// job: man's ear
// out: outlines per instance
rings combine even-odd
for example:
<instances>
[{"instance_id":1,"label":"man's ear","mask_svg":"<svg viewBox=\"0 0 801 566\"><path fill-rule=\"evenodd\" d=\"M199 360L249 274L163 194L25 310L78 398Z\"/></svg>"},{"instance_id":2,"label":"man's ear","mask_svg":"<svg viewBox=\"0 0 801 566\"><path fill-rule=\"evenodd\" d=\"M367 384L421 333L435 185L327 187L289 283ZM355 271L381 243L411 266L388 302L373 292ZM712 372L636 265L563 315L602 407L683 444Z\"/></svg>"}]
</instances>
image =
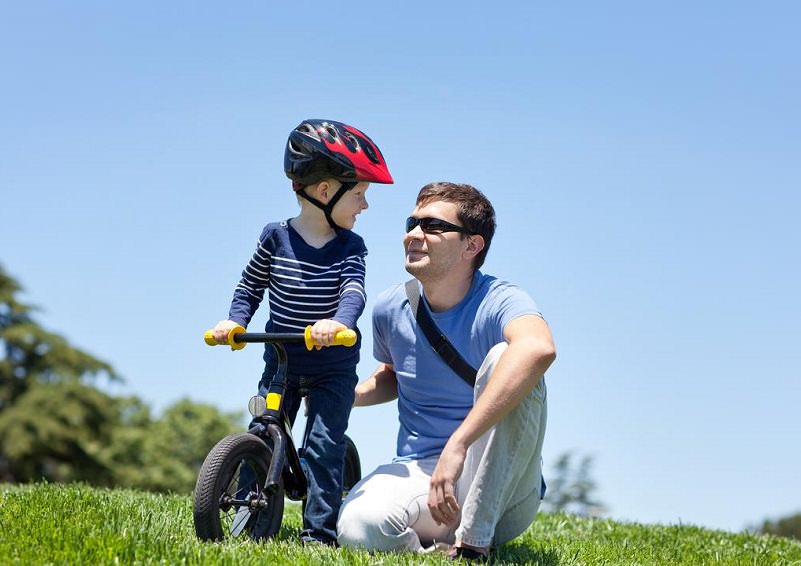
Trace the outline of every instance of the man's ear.
<instances>
[{"instance_id":1,"label":"man's ear","mask_svg":"<svg viewBox=\"0 0 801 566\"><path fill-rule=\"evenodd\" d=\"M473 235L471 236L466 236L467 240L468 240L466 249L465 254L468 259L472 259L477 255L484 249L485 245L485 241L482 235Z\"/></svg>"}]
</instances>

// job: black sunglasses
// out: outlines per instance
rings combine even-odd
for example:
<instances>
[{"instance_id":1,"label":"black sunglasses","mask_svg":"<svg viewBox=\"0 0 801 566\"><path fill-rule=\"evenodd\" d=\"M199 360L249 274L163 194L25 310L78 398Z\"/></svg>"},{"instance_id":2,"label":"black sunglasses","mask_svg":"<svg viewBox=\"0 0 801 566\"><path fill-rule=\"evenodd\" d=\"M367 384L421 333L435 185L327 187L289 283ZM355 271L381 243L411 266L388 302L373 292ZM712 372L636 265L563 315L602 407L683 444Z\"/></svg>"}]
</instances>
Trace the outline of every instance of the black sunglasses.
<instances>
[{"instance_id":1,"label":"black sunglasses","mask_svg":"<svg viewBox=\"0 0 801 566\"><path fill-rule=\"evenodd\" d=\"M475 234L465 228L437 218L427 217L422 218L408 217L406 220L406 233L412 231L416 226L420 226L421 230L427 234L439 234L447 232L457 232L469 235Z\"/></svg>"}]
</instances>

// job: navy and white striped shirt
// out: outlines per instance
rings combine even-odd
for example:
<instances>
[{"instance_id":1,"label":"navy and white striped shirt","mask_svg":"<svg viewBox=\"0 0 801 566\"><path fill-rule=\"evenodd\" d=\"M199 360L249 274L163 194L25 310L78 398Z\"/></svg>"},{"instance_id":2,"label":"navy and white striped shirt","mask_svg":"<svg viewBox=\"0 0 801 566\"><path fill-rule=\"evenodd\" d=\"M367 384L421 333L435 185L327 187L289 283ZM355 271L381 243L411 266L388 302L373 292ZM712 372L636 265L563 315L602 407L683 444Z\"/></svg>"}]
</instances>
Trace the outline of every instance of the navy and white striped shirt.
<instances>
[{"instance_id":1,"label":"navy and white striped shirt","mask_svg":"<svg viewBox=\"0 0 801 566\"><path fill-rule=\"evenodd\" d=\"M287 221L265 225L254 254L242 274L242 278L235 290L229 313L229 319L247 327L263 299L265 290L269 290L270 317L264 329L268 332L303 332L306 327L322 319L335 320L355 330L357 321L365 306L365 258L367 251L363 239L352 231L342 229L336 237L321 248L311 247ZM303 345L286 344L289 361L289 371L295 373L318 372L355 366L358 361L360 341L352 348L332 347L308 352ZM272 354L272 347L267 345L266 359Z\"/></svg>"}]
</instances>

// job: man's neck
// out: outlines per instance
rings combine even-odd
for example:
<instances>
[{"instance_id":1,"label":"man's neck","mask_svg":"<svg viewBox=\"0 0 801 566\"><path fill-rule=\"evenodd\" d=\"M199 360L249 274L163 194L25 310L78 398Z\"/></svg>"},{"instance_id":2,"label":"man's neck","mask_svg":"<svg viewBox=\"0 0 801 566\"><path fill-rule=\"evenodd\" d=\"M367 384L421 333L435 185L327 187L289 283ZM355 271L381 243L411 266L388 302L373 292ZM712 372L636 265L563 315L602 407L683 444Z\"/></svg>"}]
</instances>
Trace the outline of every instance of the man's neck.
<instances>
[{"instance_id":1,"label":"man's neck","mask_svg":"<svg viewBox=\"0 0 801 566\"><path fill-rule=\"evenodd\" d=\"M438 281L421 281L423 288L423 292L429 305L434 312L443 312L452 308L462 301L469 291L472 284L474 271L469 273L437 280Z\"/></svg>"}]
</instances>

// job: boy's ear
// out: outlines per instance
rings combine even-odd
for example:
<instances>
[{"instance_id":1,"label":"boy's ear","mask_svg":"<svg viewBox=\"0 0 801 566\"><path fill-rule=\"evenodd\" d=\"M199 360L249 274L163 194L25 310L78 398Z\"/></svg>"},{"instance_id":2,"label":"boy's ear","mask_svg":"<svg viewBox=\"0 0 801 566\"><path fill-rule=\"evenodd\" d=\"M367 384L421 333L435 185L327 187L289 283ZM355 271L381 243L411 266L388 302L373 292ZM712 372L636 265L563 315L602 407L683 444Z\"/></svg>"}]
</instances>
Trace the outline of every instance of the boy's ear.
<instances>
[{"instance_id":1,"label":"boy's ear","mask_svg":"<svg viewBox=\"0 0 801 566\"><path fill-rule=\"evenodd\" d=\"M335 192L333 185L327 180L322 180L316 184L312 191L313 195L319 200L327 205L328 202Z\"/></svg>"}]
</instances>

